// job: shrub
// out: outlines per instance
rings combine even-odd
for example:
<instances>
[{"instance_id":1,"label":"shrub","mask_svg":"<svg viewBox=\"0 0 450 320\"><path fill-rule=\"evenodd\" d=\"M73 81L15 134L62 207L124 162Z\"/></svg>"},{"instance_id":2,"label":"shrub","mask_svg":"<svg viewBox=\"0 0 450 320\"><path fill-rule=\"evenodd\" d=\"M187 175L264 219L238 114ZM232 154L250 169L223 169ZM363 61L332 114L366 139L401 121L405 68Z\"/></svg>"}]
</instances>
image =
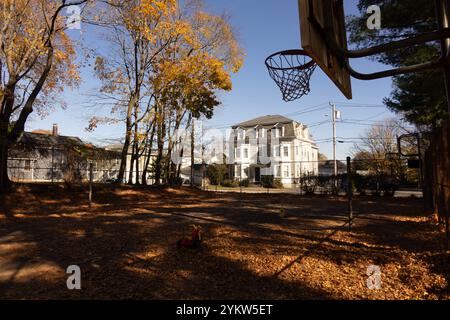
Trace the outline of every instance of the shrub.
<instances>
[{"instance_id":1,"label":"shrub","mask_svg":"<svg viewBox=\"0 0 450 320\"><path fill-rule=\"evenodd\" d=\"M271 187L278 189L283 189L284 187L282 182L281 181L281 180L276 179L274 180L273 181L273 186Z\"/></svg>"},{"instance_id":2,"label":"shrub","mask_svg":"<svg viewBox=\"0 0 450 320\"><path fill-rule=\"evenodd\" d=\"M178 186L178 187L183 185L184 180L180 177L173 177L175 178L171 178L170 183L171 186Z\"/></svg>"},{"instance_id":3,"label":"shrub","mask_svg":"<svg viewBox=\"0 0 450 320\"><path fill-rule=\"evenodd\" d=\"M273 184L274 177L272 176L261 176L261 185L265 188L272 188Z\"/></svg>"},{"instance_id":4,"label":"shrub","mask_svg":"<svg viewBox=\"0 0 450 320\"><path fill-rule=\"evenodd\" d=\"M250 184L250 183L249 179L245 179L241 181L240 180L239 186L242 187L248 188Z\"/></svg>"},{"instance_id":5,"label":"shrub","mask_svg":"<svg viewBox=\"0 0 450 320\"><path fill-rule=\"evenodd\" d=\"M306 176L308 177L302 177L301 179L301 183L302 189L307 195L311 195L315 194L316 190L319 185L319 181L318 177L310 176Z\"/></svg>"},{"instance_id":6,"label":"shrub","mask_svg":"<svg viewBox=\"0 0 450 320\"><path fill-rule=\"evenodd\" d=\"M274 177L272 176L261 176L261 183L264 188L276 188L281 189L284 187L281 181L281 180L274 179Z\"/></svg>"},{"instance_id":7,"label":"shrub","mask_svg":"<svg viewBox=\"0 0 450 320\"><path fill-rule=\"evenodd\" d=\"M399 188L399 182L392 178L382 174L377 175L370 175L366 176L356 175L355 174L353 178L355 182L356 188L361 194L366 194L366 190L370 190L374 195L379 196L383 194L387 196L393 196Z\"/></svg>"},{"instance_id":8,"label":"shrub","mask_svg":"<svg viewBox=\"0 0 450 320\"><path fill-rule=\"evenodd\" d=\"M239 182L235 180L231 180L227 179L222 182L222 186L224 187L231 188L239 187Z\"/></svg>"},{"instance_id":9,"label":"shrub","mask_svg":"<svg viewBox=\"0 0 450 320\"><path fill-rule=\"evenodd\" d=\"M228 171L228 170L227 166L222 164L222 165L215 164L207 167L206 171L206 175L212 185L219 185L227 179Z\"/></svg>"}]
</instances>

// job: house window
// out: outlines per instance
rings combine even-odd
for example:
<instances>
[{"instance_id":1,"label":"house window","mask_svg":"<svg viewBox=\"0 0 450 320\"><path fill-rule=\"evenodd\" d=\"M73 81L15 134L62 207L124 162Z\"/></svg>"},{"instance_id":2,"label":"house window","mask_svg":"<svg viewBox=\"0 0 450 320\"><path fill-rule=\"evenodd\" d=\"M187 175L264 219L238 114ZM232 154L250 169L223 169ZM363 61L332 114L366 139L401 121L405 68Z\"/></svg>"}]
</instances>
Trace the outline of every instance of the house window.
<instances>
[{"instance_id":1,"label":"house window","mask_svg":"<svg viewBox=\"0 0 450 320\"><path fill-rule=\"evenodd\" d=\"M238 164L235 168L235 176L237 177L241 177L241 166L239 165Z\"/></svg>"},{"instance_id":2,"label":"house window","mask_svg":"<svg viewBox=\"0 0 450 320\"><path fill-rule=\"evenodd\" d=\"M24 167L25 165L25 170L31 170L31 160L25 160L25 164Z\"/></svg>"},{"instance_id":3,"label":"house window","mask_svg":"<svg viewBox=\"0 0 450 320\"><path fill-rule=\"evenodd\" d=\"M284 146L283 151L284 149L284 157L289 157L289 147L288 146Z\"/></svg>"},{"instance_id":4,"label":"house window","mask_svg":"<svg viewBox=\"0 0 450 320\"><path fill-rule=\"evenodd\" d=\"M250 138L247 134L245 137L245 144L250 144Z\"/></svg>"},{"instance_id":5,"label":"house window","mask_svg":"<svg viewBox=\"0 0 450 320\"><path fill-rule=\"evenodd\" d=\"M275 128L274 131L274 136L277 138L281 137L281 128Z\"/></svg>"},{"instance_id":6,"label":"house window","mask_svg":"<svg viewBox=\"0 0 450 320\"><path fill-rule=\"evenodd\" d=\"M244 151L244 158L247 159L249 158L249 153L247 148L245 148Z\"/></svg>"},{"instance_id":7,"label":"house window","mask_svg":"<svg viewBox=\"0 0 450 320\"><path fill-rule=\"evenodd\" d=\"M280 177L280 170L281 168L279 167L282 167L278 165L274 167L274 176L276 177Z\"/></svg>"},{"instance_id":8,"label":"house window","mask_svg":"<svg viewBox=\"0 0 450 320\"><path fill-rule=\"evenodd\" d=\"M241 156L240 148L237 148L236 151L236 158L240 158Z\"/></svg>"},{"instance_id":9,"label":"house window","mask_svg":"<svg viewBox=\"0 0 450 320\"><path fill-rule=\"evenodd\" d=\"M259 132L259 138L264 138L265 135L264 134L265 129L260 129Z\"/></svg>"},{"instance_id":10,"label":"house window","mask_svg":"<svg viewBox=\"0 0 450 320\"><path fill-rule=\"evenodd\" d=\"M275 157L280 157L280 148L279 146L275 146L274 149L274 153Z\"/></svg>"},{"instance_id":11,"label":"house window","mask_svg":"<svg viewBox=\"0 0 450 320\"><path fill-rule=\"evenodd\" d=\"M285 165L284 168L284 176L285 178L289 178L289 165Z\"/></svg>"}]
</instances>

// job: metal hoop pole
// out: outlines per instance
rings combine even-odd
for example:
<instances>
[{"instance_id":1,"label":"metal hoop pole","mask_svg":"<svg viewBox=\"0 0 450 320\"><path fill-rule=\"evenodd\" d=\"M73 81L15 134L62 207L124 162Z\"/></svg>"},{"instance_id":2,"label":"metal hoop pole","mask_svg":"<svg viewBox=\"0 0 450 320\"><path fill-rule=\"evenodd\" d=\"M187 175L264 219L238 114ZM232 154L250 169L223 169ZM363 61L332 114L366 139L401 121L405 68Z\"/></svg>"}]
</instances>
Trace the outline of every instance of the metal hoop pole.
<instances>
[{"instance_id":1,"label":"metal hoop pole","mask_svg":"<svg viewBox=\"0 0 450 320\"><path fill-rule=\"evenodd\" d=\"M319 22L313 18L309 19L312 25L326 42L331 50L344 61L344 66L353 77L360 80L373 80L405 74L412 73L441 68L450 68L447 61L442 59L426 63L378 72L369 74L359 73L353 69L348 61L349 58L361 58L396 50L419 44L440 40L444 42L450 38L450 29L448 23L449 14L444 13L446 22L440 30L433 32L427 33L399 41L395 41L390 43L373 47L357 50L349 50L338 45L333 37L323 29ZM446 4L439 4L439 7L447 8L446 13L448 13L448 0L436 0L439 3L445 1ZM449 87L450 89L450 71L449 73Z\"/></svg>"}]
</instances>

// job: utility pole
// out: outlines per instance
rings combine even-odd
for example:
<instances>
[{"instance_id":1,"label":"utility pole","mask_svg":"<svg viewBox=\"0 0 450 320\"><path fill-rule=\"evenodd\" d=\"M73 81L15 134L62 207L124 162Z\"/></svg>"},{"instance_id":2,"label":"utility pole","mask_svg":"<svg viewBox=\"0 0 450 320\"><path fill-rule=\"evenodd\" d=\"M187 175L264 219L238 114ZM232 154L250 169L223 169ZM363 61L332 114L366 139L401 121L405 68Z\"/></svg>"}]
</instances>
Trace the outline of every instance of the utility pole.
<instances>
[{"instance_id":1,"label":"utility pole","mask_svg":"<svg viewBox=\"0 0 450 320\"><path fill-rule=\"evenodd\" d=\"M336 155L336 149L337 145L336 136L336 125L337 115L336 106L333 102L333 104L330 103L330 104L332 108L332 114L333 134L333 153L334 173L335 178L338 174L337 162Z\"/></svg>"}]
</instances>

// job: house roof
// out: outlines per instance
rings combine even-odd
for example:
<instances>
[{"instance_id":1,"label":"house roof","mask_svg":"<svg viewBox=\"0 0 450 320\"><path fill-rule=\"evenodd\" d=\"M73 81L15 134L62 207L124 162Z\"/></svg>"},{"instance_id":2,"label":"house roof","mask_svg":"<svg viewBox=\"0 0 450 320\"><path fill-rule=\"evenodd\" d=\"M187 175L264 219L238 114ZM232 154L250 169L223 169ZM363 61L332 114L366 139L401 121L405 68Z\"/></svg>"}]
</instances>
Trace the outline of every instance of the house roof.
<instances>
[{"instance_id":1,"label":"house roof","mask_svg":"<svg viewBox=\"0 0 450 320\"><path fill-rule=\"evenodd\" d=\"M104 146L103 148L108 151L120 152L121 153L124 147L124 145L119 143L115 144L113 144ZM156 149L152 149L152 155L156 155L158 154L158 150ZM132 145L130 145L129 150L129 154L131 154ZM167 152L167 150L165 147L164 152Z\"/></svg>"},{"instance_id":2,"label":"house roof","mask_svg":"<svg viewBox=\"0 0 450 320\"><path fill-rule=\"evenodd\" d=\"M75 145L82 146L86 145L80 138L76 137L56 135L38 133L24 132L23 136L19 143L24 146L32 146L36 145L52 147L53 146L64 146Z\"/></svg>"},{"instance_id":3,"label":"house roof","mask_svg":"<svg viewBox=\"0 0 450 320\"><path fill-rule=\"evenodd\" d=\"M328 161L319 162L319 168L325 169L328 168L334 169L334 161L332 160L326 160ZM341 161L337 160L337 168L340 170L346 170L347 168L346 164Z\"/></svg>"},{"instance_id":4,"label":"house roof","mask_svg":"<svg viewBox=\"0 0 450 320\"><path fill-rule=\"evenodd\" d=\"M90 144L84 143L80 138L76 137L38 133L24 132L16 148L11 152L17 155L35 151L37 148L48 149L52 148L69 150L73 150L87 157L103 157L107 158L119 156L121 154L114 151L111 151L96 147Z\"/></svg>"},{"instance_id":5,"label":"house roof","mask_svg":"<svg viewBox=\"0 0 450 320\"><path fill-rule=\"evenodd\" d=\"M255 127L259 125L262 126L266 126L275 125L279 123L284 124L291 123L295 121L293 120L280 115L268 115L260 117L254 119L237 124L231 128L235 129L239 127Z\"/></svg>"}]
</instances>

